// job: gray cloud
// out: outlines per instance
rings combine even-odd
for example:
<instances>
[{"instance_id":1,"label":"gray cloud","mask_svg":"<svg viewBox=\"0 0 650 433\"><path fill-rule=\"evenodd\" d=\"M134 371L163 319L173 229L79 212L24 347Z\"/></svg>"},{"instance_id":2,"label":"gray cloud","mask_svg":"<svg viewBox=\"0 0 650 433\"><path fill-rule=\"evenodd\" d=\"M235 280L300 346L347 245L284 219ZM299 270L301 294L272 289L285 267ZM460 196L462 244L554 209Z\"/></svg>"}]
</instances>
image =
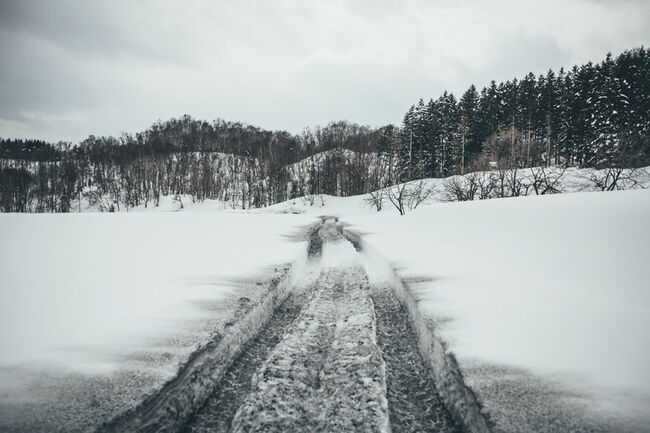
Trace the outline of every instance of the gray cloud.
<instances>
[{"instance_id":1,"label":"gray cloud","mask_svg":"<svg viewBox=\"0 0 650 433\"><path fill-rule=\"evenodd\" d=\"M52 45L71 50L90 58L105 56L119 57L130 56L175 61L182 60L184 53L176 38L169 38L163 45L154 36L170 31L165 11L161 12L154 4L142 2L104 1L93 2L69 0L44 1L40 0L11 0L4 3L0 20L0 26L7 31L28 35L36 39L46 40Z\"/></svg>"},{"instance_id":2,"label":"gray cloud","mask_svg":"<svg viewBox=\"0 0 650 433\"><path fill-rule=\"evenodd\" d=\"M399 122L405 110L420 97L436 97L445 89L460 93L472 83L480 87L494 79L498 81L603 58L607 51L618 52L650 41L650 5L633 1L553 0L544 3L507 0L494 1L409 0L402 2L332 0L324 3L292 0L238 2L198 0L93 1L73 0L12 0L0 2L0 52L6 61L0 69L0 136L26 136L77 141L90 134L103 135L144 129L154 121L187 113L206 120L221 117L294 132L306 126L343 118L371 125Z\"/></svg>"}]
</instances>

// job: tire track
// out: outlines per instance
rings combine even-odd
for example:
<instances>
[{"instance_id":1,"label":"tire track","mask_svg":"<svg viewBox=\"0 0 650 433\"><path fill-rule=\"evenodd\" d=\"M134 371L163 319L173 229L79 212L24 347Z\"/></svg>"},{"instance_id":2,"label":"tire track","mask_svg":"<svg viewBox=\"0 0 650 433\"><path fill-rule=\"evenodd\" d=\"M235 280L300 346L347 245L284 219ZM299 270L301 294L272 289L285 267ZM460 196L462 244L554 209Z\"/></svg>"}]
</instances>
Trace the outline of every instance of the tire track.
<instances>
[{"instance_id":1,"label":"tire track","mask_svg":"<svg viewBox=\"0 0 650 433\"><path fill-rule=\"evenodd\" d=\"M373 288L372 295L377 322L377 342L383 353L387 375L387 394L391 427L393 432L426 432L459 433L463 430L457 427L444 405L437 391L432 377L425 365L417 346L417 339L411 326L407 311L390 288Z\"/></svg>"},{"instance_id":2,"label":"tire track","mask_svg":"<svg viewBox=\"0 0 650 433\"><path fill-rule=\"evenodd\" d=\"M221 355L222 348L208 346L158 395L154 395L135 410L105 425L103 431L182 431L188 433L227 432L301 432L305 431L412 432L416 431L461 432L436 390L433 378L419 350L417 335L412 328L408 311L394 290L387 288L371 288L359 254L362 248L361 240L345 231L335 218L322 217L321 222L308 229L308 247L309 265L318 277L307 287L296 288L283 285L232 327L244 332L232 336L231 342L224 346L231 353L229 361ZM257 324L255 317L264 317L264 324Z\"/></svg>"},{"instance_id":3,"label":"tire track","mask_svg":"<svg viewBox=\"0 0 650 433\"><path fill-rule=\"evenodd\" d=\"M274 347L279 343L286 329L298 316L305 301L305 295L291 294L285 302L278 307L265 327L244 349L242 353L233 363L218 386L202 408L192 416L182 431L188 433L227 432L231 431L231 424L235 413L251 390L252 384L252 377L269 355Z\"/></svg>"},{"instance_id":4,"label":"tire track","mask_svg":"<svg viewBox=\"0 0 650 433\"><path fill-rule=\"evenodd\" d=\"M383 359L375 341L374 315L367 279L362 268L353 266L343 269L335 268L324 270L312 288L312 295L308 304L254 378L255 388L238 411L233 422L233 432L293 432L312 431L316 432L349 431L389 432Z\"/></svg>"},{"instance_id":5,"label":"tire track","mask_svg":"<svg viewBox=\"0 0 650 433\"><path fill-rule=\"evenodd\" d=\"M241 353L243 346L256 337L273 316L278 306L283 304L292 291L283 278L273 279L265 293L254 306L244 302L242 311L235 312L235 316L223 336L219 336L194 352L175 377L170 380L159 390L145 399L135 406L100 426L96 431L105 433L120 432L174 432L181 431L191 416L204 405L234 361Z\"/></svg>"}]
</instances>

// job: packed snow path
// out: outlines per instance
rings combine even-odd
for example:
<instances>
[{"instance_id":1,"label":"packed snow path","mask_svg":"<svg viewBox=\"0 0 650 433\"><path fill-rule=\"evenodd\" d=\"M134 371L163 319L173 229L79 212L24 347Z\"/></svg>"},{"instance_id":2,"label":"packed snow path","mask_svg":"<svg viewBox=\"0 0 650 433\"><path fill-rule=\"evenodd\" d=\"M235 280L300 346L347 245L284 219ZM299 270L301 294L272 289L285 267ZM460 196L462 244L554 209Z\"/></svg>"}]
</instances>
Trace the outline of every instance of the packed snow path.
<instances>
[{"instance_id":1,"label":"packed snow path","mask_svg":"<svg viewBox=\"0 0 650 433\"><path fill-rule=\"evenodd\" d=\"M341 226L333 219L323 218L322 223L311 230L308 250L313 277L305 287L293 287L284 300L277 305L263 327L243 348L209 392L195 391L192 398L182 397L156 403L155 410L144 407L135 419L142 425L137 428L126 419L112 427L122 427L130 431L245 432L362 431L366 432L415 431L450 432L460 431L445 408L418 350L416 337L405 308L392 290L370 286L358 252L358 243L345 237ZM176 401L198 402L201 395L207 395L190 416L177 416ZM209 386L211 374L194 371L186 375L197 378L188 385L196 388ZM170 419L170 424L146 419L162 415Z\"/></svg>"},{"instance_id":2,"label":"packed snow path","mask_svg":"<svg viewBox=\"0 0 650 433\"><path fill-rule=\"evenodd\" d=\"M385 371L381 353L375 342L375 321L367 282L361 268L353 268L348 271L333 269L324 270L313 287L309 301L262 367L254 376L253 390L236 414L232 426L234 432L265 431L388 431L388 411L385 393Z\"/></svg>"}]
</instances>

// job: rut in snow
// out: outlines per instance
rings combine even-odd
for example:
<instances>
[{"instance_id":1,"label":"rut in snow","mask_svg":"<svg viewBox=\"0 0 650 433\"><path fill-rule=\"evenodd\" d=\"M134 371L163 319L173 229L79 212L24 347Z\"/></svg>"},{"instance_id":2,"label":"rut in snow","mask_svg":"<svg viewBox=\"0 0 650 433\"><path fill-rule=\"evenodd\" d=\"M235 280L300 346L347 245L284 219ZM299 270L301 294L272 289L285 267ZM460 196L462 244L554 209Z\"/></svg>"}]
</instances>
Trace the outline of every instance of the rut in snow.
<instances>
[{"instance_id":1,"label":"rut in snow","mask_svg":"<svg viewBox=\"0 0 650 433\"><path fill-rule=\"evenodd\" d=\"M390 288L373 288L372 295L377 322L377 342L383 353L387 374L387 394L392 432L459 432L463 431L453 421L437 391L433 380L418 350L416 336L410 324L408 313Z\"/></svg>"},{"instance_id":2,"label":"rut in snow","mask_svg":"<svg viewBox=\"0 0 650 433\"><path fill-rule=\"evenodd\" d=\"M234 432L269 431L373 431L378 432L389 431L388 410L386 398L385 371L382 356L375 340L375 320L366 275L359 266L346 269L331 268L323 271L314 286L309 302L298 318L287 331L268 359L254 377L253 390L235 416L232 427Z\"/></svg>"},{"instance_id":3,"label":"rut in snow","mask_svg":"<svg viewBox=\"0 0 650 433\"><path fill-rule=\"evenodd\" d=\"M372 290L355 249L361 248L357 239L345 240L349 237L335 220L324 218L321 224L310 229L308 251L313 261L323 260L319 277L305 289L306 302L301 310L298 297L290 297L271 320L267 329L247 347L226 374L226 378L201 410L197 412L187 426L186 431L231 431L235 432L252 431L430 431L450 432L458 431L440 399L431 378L424 367L407 314L396 296L389 290Z\"/></svg>"},{"instance_id":4,"label":"rut in snow","mask_svg":"<svg viewBox=\"0 0 650 433\"><path fill-rule=\"evenodd\" d=\"M201 409L193 415L182 430L189 433L210 432L228 432L236 411L250 392L252 376L259 368L282 337L286 328L298 315L304 302L304 296L292 294L278 307L269 321L261 332L245 348L240 356L234 362L212 394Z\"/></svg>"},{"instance_id":5,"label":"rut in snow","mask_svg":"<svg viewBox=\"0 0 650 433\"><path fill-rule=\"evenodd\" d=\"M175 379L173 389L164 389L161 396L152 395L145 404L108 426L127 431L243 432L362 431L384 432L419 431L460 432L445 408L420 354L408 314L392 289L371 288L358 251L361 247L359 238L347 233L335 219L323 217L320 223L309 230L308 252L314 276L304 287L290 287L275 291L266 308L251 310L249 325L233 327L252 331L232 339L234 345L240 345L228 360L216 355L217 347L209 348L210 355L197 355L199 361L184 375L190 379ZM267 312L261 325L253 326L255 310Z\"/></svg>"}]
</instances>

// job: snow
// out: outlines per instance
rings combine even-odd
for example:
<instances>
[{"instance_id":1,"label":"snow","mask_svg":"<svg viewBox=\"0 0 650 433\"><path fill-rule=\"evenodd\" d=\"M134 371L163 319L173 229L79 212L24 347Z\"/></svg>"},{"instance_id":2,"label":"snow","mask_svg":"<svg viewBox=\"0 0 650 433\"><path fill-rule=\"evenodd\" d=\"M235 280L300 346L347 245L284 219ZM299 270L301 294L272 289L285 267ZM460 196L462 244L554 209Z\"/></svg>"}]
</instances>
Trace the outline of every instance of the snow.
<instances>
[{"instance_id":1,"label":"snow","mask_svg":"<svg viewBox=\"0 0 650 433\"><path fill-rule=\"evenodd\" d=\"M396 266L401 276L413 278L411 288L420 300L420 308L437 323L437 328L463 366L472 367L476 362L518 368L558 382L564 387L588 394L590 401L612 416L630 411L628 415L647 419L647 411L638 409L650 401L650 268L646 265L650 247L650 190L603 192L428 205L400 218L391 214L353 217L345 220L366 233L365 242ZM468 380L485 381L484 377L474 378L466 372Z\"/></svg>"},{"instance_id":2,"label":"snow","mask_svg":"<svg viewBox=\"0 0 650 433\"><path fill-rule=\"evenodd\" d=\"M334 262L329 260L312 289L307 303L292 326L287 329L282 339L253 378L251 393L240 407L233 421L233 432L262 431L269 425L279 426L282 431L352 431L360 425L371 431L390 432L386 395L385 368L380 349L376 346L376 334L374 310L367 281L361 267L348 264L340 269L331 267ZM337 250L347 251L349 257L350 249L335 247L323 252L323 258ZM349 244L346 240L331 243Z\"/></svg>"},{"instance_id":3,"label":"snow","mask_svg":"<svg viewBox=\"0 0 650 433\"><path fill-rule=\"evenodd\" d=\"M321 272L310 268L305 242L291 242L291 236L321 215L335 215L364 238L363 262L371 284L397 284L391 265L406 279L421 308L457 358L467 380L491 412L499 399L487 391L498 382L491 370L476 365L515 369L578 392L605 416L648 420L647 408L650 401L650 272L647 261L650 251L650 191L576 192L589 190L588 171L571 169L564 174L562 190L575 193L443 204L442 179L427 181L437 188L430 201L402 216L387 202L382 212L373 211L362 196L344 198L321 196L293 200L266 208L247 211L224 210L223 202L193 203L185 196L182 212L135 212L127 214L0 215L0 259L3 275L0 297L0 367L28 363L43 363L95 374L119 368L119 357L103 355L129 352L159 337L197 333L198 323L210 313L196 308L196 302L225 302L238 293L232 279L254 276L275 265L294 261L293 277L296 284L308 284ZM356 252L348 243L324 245L322 263L329 268L355 262ZM179 201L164 196L160 206L146 211L180 211ZM648 186L647 176L640 185Z\"/></svg>"},{"instance_id":4,"label":"snow","mask_svg":"<svg viewBox=\"0 0 650 433\"><path fill-rule=\"evenodd\" d=\"M309 285L296 287L296 292L304 292L308 298L293 326L288 328L263 365L253 376L252 391L238 410L233 421L233 431L262 431L264 426L275 425L286 431L314 430L323 431L351 431L363 426L372 431L390 432L386 391L385 367L381 352L376 343L376 321L368 282L358 253L351 243L343 237L335 220L327 219L311 236L320 238L321 252L314 251L309 263L316 271L317 277Z\"/></svg>"},{"instance_id":5,"label":"snow","mask_svg":"<svg viewBox=\"0 0 650 433\"><path fill-rule=\"evenodd\" d=\"M591 193L433 205L399 219L388 216L352 219L356 225L369 233L364 239L398 267L402 276L417 276L432 280L415 286L424 308L435 315L454 319L444 331L457 354L527 367L540 372L577 371L604 385L650 387L650 333L650 289L650 270L647 265L650 235L650 192L641 190L612 193Z\"/></svg>"},{"instance_id":6,"label":"snow","mask_svg":"<svg viewBox=\"0 0 650 433\"><path fill-rule=\"evenodd\" d=\"M641 350L649 340L650 274L646 264L650 231L646 223L650 207L647 190L606 193L583 193L459 203L436 203L439 197L400 218L388 202L379 214L366 205L363 196L301 198L251 212L224 211L221 202L192 203L185 199L182 215L156 213L115 216L3 215L3 262L9 270L5 285L17 289L1 291L4 324L23 329L27 336L5 331L2 335L2 363L24 361L42 354L46 348L88 344L122 329L144 334L161 325L142 318L180 309L185 301L206 296L216 300L230 291L224 284L214 287L215 275L245 275L256 269L297 258L300 244L282 241L280 235L310 221L309 215L336 215L368 235L364 238L378 254L397 266L402 276L414 275L436 280L412 287L423 300L422 307L433 316L454 319L443 329L456 354L520 366L542 373L573 372L606 386L641 386L650 390L650 351ZM584 173L571 169L564 181L574 192L584 188ZM34 326L31 312L43 308L45 330ZM159 210L179 210L178 202L164 197ZM345 255L327 255L343 263ZM60 317L56 311L73 311Z\"/></svg>"},{"instance_id":7,"label":"snow","mask_svg":"<svg viewBox=\"0 0 650 433\"><path fill-rule=\"evenodd\" d=\"M170 213L21 215L11 214L0 215L0 260L4 272L0 297L0 366L34 363L92 373L109 372L120 366L115 363L116 353L125 353L148 343L151 339L196 332L196 320L207 319L208 312L196 307L200 303L223 301L237 291L233 279L258 275L269 267L291 261L304 249L304 244L292 242L285 236L296 230L295 226L309 222L309 218L284 215L263 215L221 212L215 213ZM96 356L109 353L108 357Z\"/></svg>"},{"instance_id":8,"label":"snow","mask_svg":"<svg viewBox=\"0 0 650 433\"><path fill-rule=\"evenodd\" d=\"M647 264L650 248L650 191L646 189L609 192L579 192L591 190L588 178L594 171L571 169L565 173L562 189L573 193L465 202L444 203L440 201L440 179L429 180L438 188L429 202L401 216L387 203L381 213L370 209L363 196L345 198L323 197L324 205L312 206L300 199L272 206L268 212L280 212L335 215L363 235L365 266L371 282L393 284L395 276L386 270L386 264L394 266L420 301L419 306L432 321L459 361L467 379L479 392L501 386L493 373L499 367L524 372L524 383L534 377L556 387L565 397L551 397L568 405L580 395L586 405L608 421L622 419L624 427L633 431L650 421L647 409L650 399L650 270ZM481 398L487 405L498 400L486 392ZM640 184L648 186L647 177ZM527 427L519 424L512 429Z\"/></svg>"}]
</instances>

